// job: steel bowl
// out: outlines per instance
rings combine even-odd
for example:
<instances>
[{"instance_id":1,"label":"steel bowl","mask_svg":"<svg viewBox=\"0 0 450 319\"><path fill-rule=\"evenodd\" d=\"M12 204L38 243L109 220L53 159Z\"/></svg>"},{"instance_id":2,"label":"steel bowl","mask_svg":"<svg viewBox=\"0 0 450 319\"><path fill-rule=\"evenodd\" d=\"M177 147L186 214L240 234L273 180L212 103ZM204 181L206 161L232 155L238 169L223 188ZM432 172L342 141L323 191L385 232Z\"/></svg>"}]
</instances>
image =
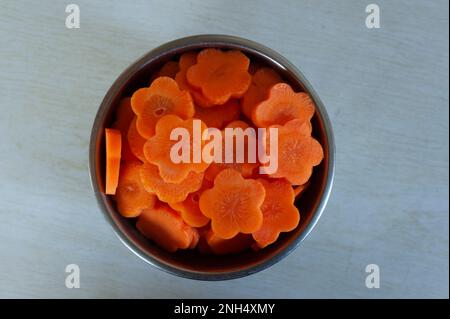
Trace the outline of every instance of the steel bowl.
<instances>
[{"instance_id":1,"label":"steel bowl","mask_svg":"<svg viewBox=\"0 0 450 319\"><path fill-rule=\"evenodd\" d=\"M335 149L332 128L325 107L310 84L299 70L285 58L271 49L255 42L246 39L224 35L197 35L168 42L150 51L127 68L116 80L106 94L100 106L93 125L90 139L89 162L92 186L100 209L118 237L132 252L146 262L160 269L177 276L200 280L224 280L247 276L265 269L278 262L292 252L305 239L315 226L324 210L330 194L333 182ZM185 52L210 47L225 49L239 49L253 60L277 70L282 76L295 90L307 92L315 102L316 112L312 120L314 137L320 142L324 150L324 161L314 169L310 185L296 205L301 213L301 221L296 229L288 233L282 233L277 242L259 251L248 251L237 254L224 256L204 255L193 250L168 253L140 234L135 227L135 220L122 217L118 212L111 197L104 194L105 162L105 146L104 129L111 126L113 112L122 97L130 96L137 89L148 85L150 75L166 62Z\"/></svg>"}]
</instances>

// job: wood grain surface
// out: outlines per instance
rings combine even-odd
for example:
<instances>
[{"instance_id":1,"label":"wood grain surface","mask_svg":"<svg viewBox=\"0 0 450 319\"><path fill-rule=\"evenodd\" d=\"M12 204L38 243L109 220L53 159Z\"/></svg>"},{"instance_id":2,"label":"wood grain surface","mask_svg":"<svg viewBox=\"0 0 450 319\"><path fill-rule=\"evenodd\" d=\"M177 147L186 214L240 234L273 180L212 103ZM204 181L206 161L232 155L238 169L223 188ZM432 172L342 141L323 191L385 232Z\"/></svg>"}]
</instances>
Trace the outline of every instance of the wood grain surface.
<instances>
[{"instance_id":1,"label":"wood grain surface","mask_svg":"<svg viewBox=\"0 0 450 319\"><path fill-rule=\"evenodd\" d=\"M350 0L290 1L75 1L81 9L81 29L67 29L65 8L69 1L0 1L0 297L128 298L258 298L334 298L449 297L449 82L448 1L375 1L381 8L381 29L368 29L365 25L367 1ZM123 69L153 47L180 37L204 33L218 33L242 36L269 46L284 55L302 70L322 98L333 123L337 149L335 185L330 201L317 227L306 241L289 257L267 270L247 278L224 282L199 282L175 277L150 267L127 250L115 236L96 205L88 174L88 146L91 127L98 107L106 91ZM365 285L365 266L372 263L380 265L381 288L368 290ZM72 263L78 264L81 272L81 288L67 290L65 266Z\"/></svg>"}]
</instances>

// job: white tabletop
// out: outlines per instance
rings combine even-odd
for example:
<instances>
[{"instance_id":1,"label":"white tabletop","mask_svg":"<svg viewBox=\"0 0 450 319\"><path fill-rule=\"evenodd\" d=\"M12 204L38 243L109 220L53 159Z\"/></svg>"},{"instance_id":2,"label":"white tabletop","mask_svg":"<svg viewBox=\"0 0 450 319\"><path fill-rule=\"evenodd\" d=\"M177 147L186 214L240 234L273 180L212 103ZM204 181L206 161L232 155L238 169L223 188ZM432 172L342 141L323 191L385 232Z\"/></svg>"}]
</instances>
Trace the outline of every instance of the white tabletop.
<instances>
[{"instance_id":1,"label":"white tabletop","mask_svg":"<svg viewBox=\"0 0 450 319\"><path fill-rule=\"evenodd\" d=\"M381 29L367 29L365 22L367 1L146 1L74 1L81 9L81 29L66 29L65 24L67 1L0 1L0 253L0 297L122 297L139 298L274 297L278 298L341 297L449 297L449 82L448 1L376 1L381 11ZM88 171L88 146L91 126L98 107L106 91L123 69L153 47L176 38L200 33L217 33L241 36L268 45L285 56L301 69L320 95L332 119L337 147L335 186L329 203L317 227L302 245L286 259L267 270L247 278L224 282L200 282L174 277L151 267L136 257L119 242L98 208L91 189ZM380 289L367 289L365 267L372 262L380 267ZM67 289L65 266L73 263L80 266L80 289Z\"/></svg>"}]
</instances>

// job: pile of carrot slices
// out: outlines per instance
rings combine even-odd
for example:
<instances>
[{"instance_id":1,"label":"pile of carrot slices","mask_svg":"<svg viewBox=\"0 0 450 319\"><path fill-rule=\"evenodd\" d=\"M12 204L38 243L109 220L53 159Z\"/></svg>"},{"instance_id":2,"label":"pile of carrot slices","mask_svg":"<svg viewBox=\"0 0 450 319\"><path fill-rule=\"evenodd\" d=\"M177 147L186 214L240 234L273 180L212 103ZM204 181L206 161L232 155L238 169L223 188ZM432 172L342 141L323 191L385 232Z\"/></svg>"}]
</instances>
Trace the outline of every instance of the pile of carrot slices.
<instances>
[{"instance_id":1,"label":"pile of carrot slices","mask_svg":"<svg viewBox=\"0 0 450 319\"><path fill-rule=\"evenodd\" d=\"M315 105L309 95L303 92L296 92L274 69L252 62L242 51L208 48L200 51L183 53L175 60L167 62L156 73L149 75L149 86L138 89L131 97L124 97L117 107L113 124L105 130L106 150L106 174L105 193L114 197L118 211L122 216L136 219L136 227L145 236L167 251L172 252L182 249L197 249L200 253L221 255L240 252L249 249L262 249L276 242L281 233L293 231L299 224L301 215L294 203L308 186L314 167L320 164L324 156L322 146L313 136L311 120L315 112ZM195 119L200 120L202 133L210 127L223 131L227 128L278 128L278 169L267 176L259 171L260 164L245 159L243 163L225 163L198 161L174 163L170 156L171 150L176 141L171 139L172 129L181 127L192 133Z\"/></svg>"}]
</instances>

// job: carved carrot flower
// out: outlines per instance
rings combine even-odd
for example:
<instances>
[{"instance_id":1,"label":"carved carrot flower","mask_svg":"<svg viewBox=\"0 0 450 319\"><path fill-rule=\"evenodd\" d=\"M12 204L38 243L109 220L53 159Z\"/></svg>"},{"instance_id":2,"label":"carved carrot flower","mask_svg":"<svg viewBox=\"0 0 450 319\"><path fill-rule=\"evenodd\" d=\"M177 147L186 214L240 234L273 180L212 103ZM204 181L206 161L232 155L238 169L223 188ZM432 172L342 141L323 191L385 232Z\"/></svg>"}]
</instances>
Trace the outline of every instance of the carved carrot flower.
<instances>
[{"instance_id":1,"label":"carved carrot flower","mask_svg":"<svg viewBox=\"0 0 450 319\"><path fill-rule=\"evenodd\" d=\"M300 219L300 215L294 204L295 195L290 183L284 179L279 179L272 181L261 179L257 180L262 183L265 189L265 198L262 205L263 221L261 228L252 234L257 243L260 248L263 248L277 240L281 232L286 232L291 231L297 227Z\"/></svg>"},{"instance_id":2,"label":"carved carrot flower","mask_svg":"<svg viewBox=\"0 0 450 319\"><path fill-rule=\"evenodd\" d=\"M189 84L201 90L204 96L215 104L218 105L224 104L230 98L240 98L247 90L251 82L251 77L248 72L249 60L242 52L236 50L226 51L222 51L218 49L210 48L201 51L197 57L197 63L189 68L187 72L187 80Z\"/></svg>"},{"instance_id":3,"label":"carved carrot flower","mask_svg":"<svg viewBox=\"0 0 450 319\"><path fill-rule=\"evenodd\" d=\"M240 232L248 234L257 231L261 226L263 221L263 217L261 209L265 194L264 186L257 180L244 179L240 173L233 169L225 169L217 175L214 181L213 189L205 190L201 196L199 205L202 213L206 216L210 218L212 222L211 226L214 233L221 238L226 239L232 238Z\"/></svg>"},{"instance_id":4,"label":"carved carrot flower","mask_svg":"<svg viewBox=\"0 0 450 319\"><path fill-rule=\"evenodd\" d=\"M283 125L287 122L294 119L299 119L305 122L310 121L315 111L315 107L313 102L307 93L301 92L298 93L293 91L289 85L285 83L278 83L271 87L267 98L255 106L252 111L252 119L255 125L259 127L267 127L271 125Z\"/></svg>"},{"instance_id":5,"label":"carved carrot flower","mask_svg":"<svg viewBox=\"0 0 450 319\"><path fill-rule=\"evenodd\" d=\"M301 120L293 120L286 123L284 126L278 125L270 126L278 129L278 167L275 173L269 176L276 178L286 178L292 185L302 185L308 181L313 171L313 167L320 164L324 156L322 147L318 141L311 136L312 127L310 122L304 122ZM270 138L266 140L266 147L270 147Z\"/></svg>"},{"instance_id":6,"label":"carved carrot flower","mask_svg":"<svg viewBox=\"0 0 450 319\"><path fill-rule=\"evenodd\" d=\"M166 115L157 122L154 136L150 137L144 146L144 154L147 161L158 166L161 177L164 181L172 183L177 183L185 179L190 172L202 173L206 168L210 165L202 160L202 148L205 142L201 138L203 131L207 129L206 125L201 121L197 119L193 119L183 120L179 117L175 115ZM171 138L173 132L181 129L188 133L186 136L182 135L175 135L176 139ZM198 136L194 133L196 122L198 125ZM197 161L194 157L198 157Z\"/></svg>"},{"instance_id":7,"label":"carved carrot flower","mask_svg":"<svg viewBox=\"0 0 450 319\"><path fill-rule=\"evenodd\" d=\"M169 77L159 77L154 80L149 88L142 88L138 90L132 95L131 104L134 112L137 116L136 127L141 136L147 139L153 135L157 121L163 116L169 114L174 114L184 119L191 118L194 114L194 106L189 92L180 90L175 80Z\"/></svg>"}]
</instances>

